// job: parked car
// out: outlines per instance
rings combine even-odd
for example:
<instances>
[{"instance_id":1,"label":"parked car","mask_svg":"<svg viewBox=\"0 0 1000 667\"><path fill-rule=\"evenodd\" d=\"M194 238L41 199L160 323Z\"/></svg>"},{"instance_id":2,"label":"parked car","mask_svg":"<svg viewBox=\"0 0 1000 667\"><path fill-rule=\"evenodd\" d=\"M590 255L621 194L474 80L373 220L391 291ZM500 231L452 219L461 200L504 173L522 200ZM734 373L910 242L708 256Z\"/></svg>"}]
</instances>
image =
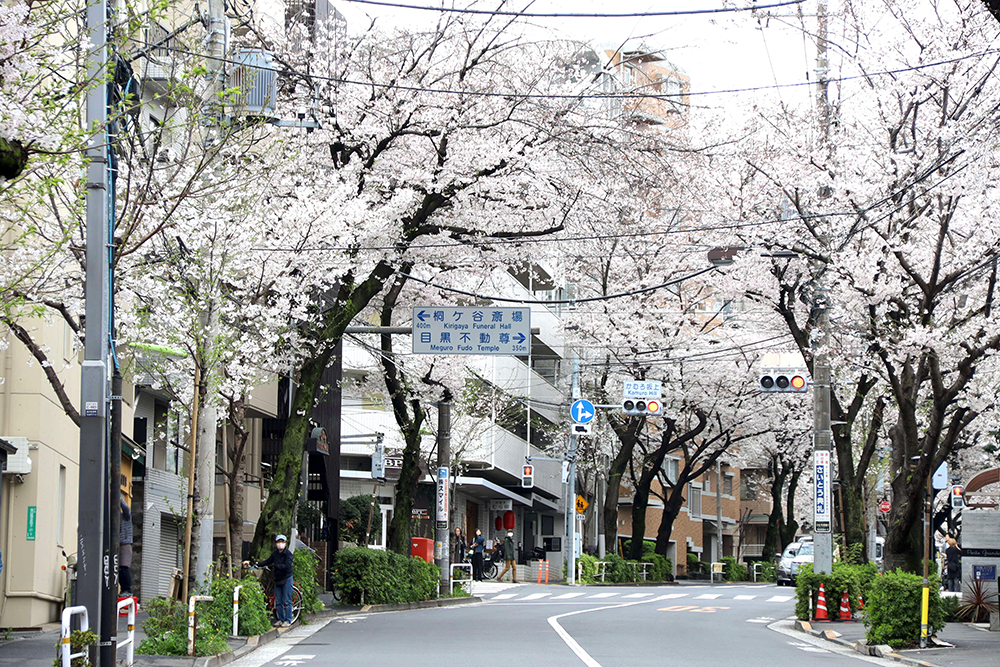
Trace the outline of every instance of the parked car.
<instances>
[{"instance_id":1,"label":"parked car","mask_svg":"<svg viewBox=\"0 0 1000 667\"><path fill-rule=\"evenodd\" d=\"M801 544L797 542L793 542L786 546L785 550L781 555L776 568L776 578L778 586L787 585L791 585L793 578L791 567L792 563L792 559L796 556Z\"/></svg>"},{"instance_id":2,"label":"parked car","mask_svg":"<svg viewBox=\"0 0 1000 667\"><path fill-rule=\"evenodd\" d=\"M790 585L794 585L797 572L804 564L812 564L814 561L814 545L812 541L801 543L797 552L791 560L789 571L790 575Z\"/></svg>"}]
</instances>

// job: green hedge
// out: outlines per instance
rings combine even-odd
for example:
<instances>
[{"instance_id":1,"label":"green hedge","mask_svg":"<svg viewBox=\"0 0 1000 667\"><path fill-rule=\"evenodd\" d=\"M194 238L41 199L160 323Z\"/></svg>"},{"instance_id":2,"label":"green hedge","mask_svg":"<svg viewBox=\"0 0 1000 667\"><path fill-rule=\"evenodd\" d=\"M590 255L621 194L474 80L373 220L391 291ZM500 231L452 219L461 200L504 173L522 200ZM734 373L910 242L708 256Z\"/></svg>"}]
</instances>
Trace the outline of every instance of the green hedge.
<instances>
[{"instance_id":1,"label":"green hedge","mask_svg":"<svg viewBox=\"0 0 1000 667\"><path fill-rule=\"evenodd\" d=\"M897 570L877 577L870 587L870 596L866 598L865 617L866 639L869 644L887 644L894 648L900 648L918 643L920 635L923 582L920 576ZM937 575L929 577L929 624L933 635L945 626L945 608L939 595L940 581Z\"/></svg>"},{"instance_id":2,"label":"green hedge","mask_svg":"<svg viewBox=\"0 0 1000 667\"><path fill-rule=\"evenodd\" d=\"M824 583L824 588L827 610L832 619L837 616L843 591L847 589L852 612L857 608L857 597L860 593L864 598L867 607L872 583L878 574L878 568L872 563L856 565L835 561L831 574L820 574L813 572L813 565L808 563L801 566L796 574L796 617L801 620L809 620L818 594L820 583Z\"/></svg>"},{"instance_id":3,"label":"green hedge","mask_svg":"<svg viewBox=\"0 0 1000 667\"><path fill-rule=\"evenodd\" d=\"M647 580L654 581L673 581L673 567L671 559L655 553L642 556L641 562L646 563L651 563L653 566L648 569Z\"/></svg>"},{"instance_id":4,"label":"green hedge","mask_svg":"<svg viewBox=\"0 0 1000 667\"><path fill-rule=\"evenodd\" d=\"M342 593L342 602L346 604L392 604L437 598L441 570L436 565L427 563L418 557L407 557L388 551L354 547L349 547L336 552L334 576L337 587Z\"/></svg>"},{"instance_id":5,"label":"green hedge","mask_svg":"<svg viewBox=\"0 0 1000 667\"><path fill-rule=\"evenodd\" d=\"M320 569L320 559L311 549L299 547L294 553L293 560L293 582L300 588L302 595L303 613L315 613L323 609L323 604L318 597L321 590L321 583L317 579Z\"/></svg>"},{"instance_id":6,"label":"green hedge","mask_svg":"<svg viewBox=\"0 0 1000 667\"><path fill-rule=\"evenodd\" d=\"M746 565L737 562L736 558L731 556L723 556L722 560L724 564L724 573L726 581L746 581L750 578Z\"/></svg>"}]
</instances>

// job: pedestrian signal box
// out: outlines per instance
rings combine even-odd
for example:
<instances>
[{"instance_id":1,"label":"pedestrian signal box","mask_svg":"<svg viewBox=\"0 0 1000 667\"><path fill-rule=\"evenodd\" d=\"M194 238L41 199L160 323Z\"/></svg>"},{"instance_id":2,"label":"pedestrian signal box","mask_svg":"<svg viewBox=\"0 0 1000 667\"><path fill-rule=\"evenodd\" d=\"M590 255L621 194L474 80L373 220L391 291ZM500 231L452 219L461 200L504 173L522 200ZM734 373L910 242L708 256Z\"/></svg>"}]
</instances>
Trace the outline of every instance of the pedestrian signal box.
<instances>
[{"instance_id":1,"label":"pedestrian signal box","mask_svg":"<svg viewBox=\"0 0 1000 667\"><path fill-rule=\"evenodd\" d=\"M533 465L526 464L523 467L521 482L521 488L530 488L534 486L533 481Z\"/></svg>"},{"instance_id":2,"label":"pedestrian signal box","mask_svg":"<svg viewBox=\"0 0 1000 667\"><path fill-rule=\"evenodd\" d=\"M951 504L951 508L960 509L964 508L964 488L960 485L952 485L950 494Z\"/></svg>"}]
</instances>

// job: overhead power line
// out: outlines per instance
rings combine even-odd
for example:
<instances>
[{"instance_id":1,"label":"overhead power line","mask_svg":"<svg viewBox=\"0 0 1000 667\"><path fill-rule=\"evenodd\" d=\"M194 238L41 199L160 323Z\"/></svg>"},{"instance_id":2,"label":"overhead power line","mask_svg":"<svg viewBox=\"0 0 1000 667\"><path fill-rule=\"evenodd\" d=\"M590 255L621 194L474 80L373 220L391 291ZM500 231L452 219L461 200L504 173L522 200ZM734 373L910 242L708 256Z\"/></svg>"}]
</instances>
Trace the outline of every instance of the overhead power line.
<instances>
[{"instance_id":1,"label":"overhead power line","mask_svg":"<svg viewBox=\"0 0 1000 667\"><path fill-rule=\"evenodd\" d=\"M726 7L706 9L619 13L574 13L552 12L533 12L506 10L497 10L445 7L435 7L402 3L396 3L379 0L346 0L346 2L396 8L451 13L538 18L632 18L712 14L743 12L782 7L801 4L805 0L790 0L771 4L740 7Z\"/></svg>"}]
</instances>

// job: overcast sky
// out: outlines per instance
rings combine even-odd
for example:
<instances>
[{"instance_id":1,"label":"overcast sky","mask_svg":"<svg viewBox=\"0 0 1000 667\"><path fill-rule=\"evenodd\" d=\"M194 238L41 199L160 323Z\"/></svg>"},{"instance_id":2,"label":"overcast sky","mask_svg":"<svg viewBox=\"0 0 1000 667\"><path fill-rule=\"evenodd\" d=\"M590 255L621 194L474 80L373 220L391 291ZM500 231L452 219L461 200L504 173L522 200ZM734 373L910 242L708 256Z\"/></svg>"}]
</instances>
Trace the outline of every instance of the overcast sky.
<instances>
[{"instance_id":1,"label":"overcast sky","mask_svg":"<svg viewBox=\"0 0 1000 667\"><path fill-rule=\"evenodd\" d=\"M571 38L586 40L596 46L616 48L628 39L637 40L654 49L660 49L672 63L692 78L692 91L703 92L801 84L813 76L815 48L811 38L803 39L802 24L811 35L815 28L815 0L806 0L802 5L803 19L798 18L796 5L771 9L774 18L760 20L750 12L687 16L610 18L532 18L533 22ZM535 0L526 11L537 13L632 13L713 9L726 6L722 0ZM400 9L343 0L334 0L336 7L348 18L349 30L363 29L374 16L382 26L431 26L440 14L436 11ZM810 94L808 88L783 87L779 93L786 102L805 99ZM440 8L442 0L388 0L402 4ZM709 94L696 101L711 106L725 104L725 95ZM446 6L467 7L470 3L445 0ZM507 5L509 9L521 9L531 0ZM743 99L769 93L738 93ZM477 8L494 8L497 4L478 4ZM758 4L772 4L778 0L759 0Z\"/></svg>"}]
</instances>

